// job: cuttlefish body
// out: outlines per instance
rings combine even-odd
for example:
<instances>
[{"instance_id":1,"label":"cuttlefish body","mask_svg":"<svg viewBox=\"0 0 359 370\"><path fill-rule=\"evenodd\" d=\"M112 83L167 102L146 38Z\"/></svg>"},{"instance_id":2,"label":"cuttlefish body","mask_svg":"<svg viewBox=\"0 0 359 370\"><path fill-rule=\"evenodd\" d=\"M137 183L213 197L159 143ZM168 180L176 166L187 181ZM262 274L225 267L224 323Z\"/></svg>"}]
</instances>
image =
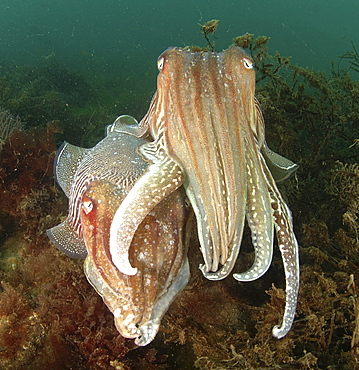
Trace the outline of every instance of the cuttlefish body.
<instances>
[{"instance_id":1,"label":"cuttlefish body","mask_svg":"<svg viewBox=\"0 0 359 370\"><path fill-rule=\"evenodd\" d=\"M107 136L94 147L90 149L84 149L65 143L59 150L55 165L55 169L57 180L69 199L69 215L63 223L47 231L48 235L61 251L74 258L86 258L84 266L87 278L101 296L108 307L114 315L116 327L123 336L129 338L136 338L135 343L143 347L153 340L158 330L163 315L178 292L188 283L189 271L186 253L186 226L189 210L185 202L185 194L183 188L174 192L152 209L138 227L129 249L129 259L138 272L134 277L121 273L112 262L109 249L110 229L114 214L138 178L146 171L148 164L137 151L138 146L146 142L142 139L117 131L117 125L125 123L130 126L137 126L137 122L130 116L121 116L115 123L107 128Z\"/></svg>"},{"instance_id":2,"label":"cuttlefish body","mask_svg":"<svg viewBox=\"0 0 359 370\"><path fill-rule=\"evenodd\" d=\"M224 279L232 270L239 252L246 219L251 230L252 240L255 251L255 260L249 271L233 274L238 281L251 281L263 275L271 264L275 230L282 257L286 278L286 305L282 324L273 329L274 336L280 338L287 334L294 320L299 284L299 269L298 246L293 230L291 213L278 190L275 180L280 181L290 176L297 167L294 163L271 151L265 143L263 116L255 96L255 73L252 58L240 47L232 47L222 52L194 52L179 48L168 48L158 59L159 74L157 80L157 89L147 113L138 126L119 125L119 131L130 133L139 137L151 136L153 141L142 145L139 152L151 163L147 171L139 179L115 213L110 232L110 250L113 262L121 272L130 276L135 275L138 271L129 259L129 247L138 226L155 205L183 184L197 219L198 233L204 264L200 267L205 277L212 280Z\"/></svg>"}]
</instances>

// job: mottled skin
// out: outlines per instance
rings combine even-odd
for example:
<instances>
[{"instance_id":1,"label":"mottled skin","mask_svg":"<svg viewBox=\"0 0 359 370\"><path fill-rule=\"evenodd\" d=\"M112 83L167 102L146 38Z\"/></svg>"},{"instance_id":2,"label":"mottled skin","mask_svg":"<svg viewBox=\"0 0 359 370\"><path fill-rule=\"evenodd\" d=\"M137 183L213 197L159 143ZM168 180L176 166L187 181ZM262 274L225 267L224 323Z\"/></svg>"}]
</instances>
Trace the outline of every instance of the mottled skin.
<instances>
[{"instance_id":1,"label":"mottled skin","mask_svg":"<svg viewBox=\"0 0 359 370\"><path fill-rule=\"evenodd\" d=\"M93 181L82 197L81 220L84 240L88 251L88 255L85 261L85 273L89 281L103 298L105 303L114 314L116 327L125 338L136 338L136 344L142 346L146 345L153 340L158 330L162 316L167 310L174 297L188 282L189 272L185 244L185 224L188 214L188 208L185 204L185 195L183 189L173 193L154 208L139 226L132 241L129 252L131 264L137 268L137 273L133 276L123 274L113 265L109 249L109 232L113 217L124 196L114 184L107 181Z\"/></svg>"},{"instance_id":2,"label":"mottled skin","mask_svg":"<svg viewBox=\"0 0 359 370\"><path fill-rule=\"evenodd\" d=\"M157 89L147 114L140 123L140 127L118 127L123 131L140 137L150 135L155 141L141 145L140 152L151 164L146 172L137 182L115 214L111 230L110 252L114 263L123 274L134 275L136 270L129 261L129 247L137 226L155 205L184 183L186 192L197 218L198 232L204 264L200 267L205 277L212 280L224 279L232 270L239 252L246 218L251 229L256 261L248 271L233 275L238 281L250 281L258 278L266 272L272 260L273 241L275 229L282 256L286 277L286 306L282 325L273 329L273 335L280 339L288 332L294 319L299 283L299 269L298 246L293 230L291 215L278 190L274 178L284 180L298 167L293 163L269 150L265 143L263 118L255 94L255 74L252 60L242 48L232 47L220 53L208 52L192 52L178 48L169 48L158 59L159 74L157 80Z\"/></svg>"},{"instance_id":3,"label":"mottled skin","mask_svg":"<svg viewBox=\"0 0 359 370\"><path fill-rule=\"evenodd\" d=\"M123 274L113 265L109 249L110 229L114 214L139 177L146 172L148 164L137 151L138 146L147 142L143 139L116 131L119 124L137 128L137 123L131 116L120 116L113 125L108 126L106 137L90 150L63 143L55 161L55 174L59 184L69 199L69 213L67 219L59 225L47 230L47 234L60 250L73 258L85 258L85 272L88 279L102 297L115 317L116 327L125 338L136 338L135 343L143 347L153 340L158 330L161 318L178 292L182 290L188 282L189 271L186 253L186 225L190 207L185 202L186 197L183 188L176 191L154 207L137 228L129 250L130 261L137 268L137 273L134 277Z\"/></svg>"}]
</instances>

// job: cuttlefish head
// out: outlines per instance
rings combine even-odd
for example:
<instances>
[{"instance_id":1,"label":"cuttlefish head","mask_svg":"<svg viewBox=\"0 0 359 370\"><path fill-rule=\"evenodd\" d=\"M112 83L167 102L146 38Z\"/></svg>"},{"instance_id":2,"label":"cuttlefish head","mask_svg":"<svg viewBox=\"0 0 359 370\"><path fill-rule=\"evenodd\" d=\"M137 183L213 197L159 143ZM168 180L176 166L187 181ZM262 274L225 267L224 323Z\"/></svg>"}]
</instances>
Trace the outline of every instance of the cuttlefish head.
<instances>
[{"instance_id":1,"label":"cuttlefish head","mask_svg":"<svg viewBox=\"0 0 359 370\"><path fill-rule=\"evenodd\" d=\"M228 113L236 114L236 116L229 116L228 119L233 119L238 123L243 121L250 122L252 131L258 139L263 140L263 132L257 132L259 128L253 118L255 106L255 78L254 61L243 48L233 46L228 49L218 53L214 52L193 52L189 50L175 47L169 48L158 57L157 64L159 71L157 79L157 91L153 100L156 100L156 112L150 111L140 124L149 125L154 137L158 136L162 122L173 127L174 123L168 122L173 114L178 114L176 121L182 121L181 129L189 125L201 124L201 129L205 129L205 125L211 126L223 124Z\"/></svg>"},{"instance_id":2,"label":"cuttlefish head","mask_svg":"<svg viewBox=\"0 0 359 370\"><path fill-rule=\"evenodd\" d=\"M159 328L160 320L175 296L187 283L189 275L188 265L186 257L186 241L185 224L188 214L188 208L185 203L185 195L183 190L178 190L162 202L146 217L137 230L129 251L130 263L137 269L137 273L132 276L125 275L116 268L112 261L109 249L110 229L114 214L124 197L123 193L112 183L105 181L94 181L89 187L82 197L81 221L84 240L88 251L88 255L85 261L85 271L87 278L101 296L114 315L116 327L125 338L136 338L136 344L143 346L153 340Z\"/></svg>"}]
</instances>

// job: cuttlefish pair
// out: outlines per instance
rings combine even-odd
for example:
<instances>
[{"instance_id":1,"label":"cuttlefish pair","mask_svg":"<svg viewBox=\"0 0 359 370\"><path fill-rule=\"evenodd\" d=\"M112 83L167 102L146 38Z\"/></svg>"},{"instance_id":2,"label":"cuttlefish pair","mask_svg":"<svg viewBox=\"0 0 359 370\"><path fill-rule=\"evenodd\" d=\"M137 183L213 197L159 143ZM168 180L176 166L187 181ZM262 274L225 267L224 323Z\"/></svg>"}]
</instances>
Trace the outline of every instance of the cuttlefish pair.
<instances>
[{"instance_id":1,"label":"cuttlefish pair","mask_svg":"<svg viewBox=\"0 0 359 370\"><path fill-rule=\"evenodd\" d=\"M222 52L194 52L179 48L169 48L158 59L157 89L147 113L139 124L130 116L120 116L108 130L106 138L91 149L81 149L66 143L60 150L56 162L56 174L59 183L69 198L69 216L65 222L47 232L50 237L69 256L85 258L85 274L114 314L116 326L123 336L136 339L137 345L146 345L156 336L161 318L176 295L187 283L189 274L186 253L188 242L187 220L189 213L188 203L192 206L197 220L199 242L204 261L200 268L206 278L216 281L225 278L233 269L239 252L246 219L250 228L255 252L255 261L248 271L234 274L235 279L242 282L256 280L267 271L271 263L275 232L282 256L286 279L286 303L282 324L273 328L273 335L281 339L290 330L295 314L299 283L299 265L298 246L293 230L291 214L276 185L276 181L282 181L291 176L298 166L270 150L265 143L264 123L260 108L255 96L255 74L253 61L243 49L234 46Z\"/></svg>"}]
</instances>

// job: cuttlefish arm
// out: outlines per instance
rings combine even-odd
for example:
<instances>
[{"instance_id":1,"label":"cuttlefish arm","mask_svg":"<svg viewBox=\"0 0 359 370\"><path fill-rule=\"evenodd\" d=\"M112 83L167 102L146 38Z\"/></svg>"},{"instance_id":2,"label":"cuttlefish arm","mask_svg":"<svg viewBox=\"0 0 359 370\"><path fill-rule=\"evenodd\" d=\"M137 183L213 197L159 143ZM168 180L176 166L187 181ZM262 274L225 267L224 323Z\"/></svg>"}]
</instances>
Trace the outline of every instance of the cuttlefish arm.
<instances>
[{"instance_id":1,"label":"cuttlefish arm","mask_svg":"<svg viewBox=\"0 0 359 370\"><path fill-rule=\"evenodd\" d=\"M299 270L299 252L298 243L294 234L291 213L288 207L285 203L277 187L272 173L267 166L263 158L262 160L262 169L267 183L266 187L270 197L271 213L271 229L274 223L279 248L282 256L286 282L286 302L285 309L281 326L276 325L273 329L273 336L279 339L284 337L287 334L291 327L295 316L300 277ZM264 243L260 248L256 248L254 241L255 251L255 262L249 270L243 273L236 273L233 275L236 280L243 282L254 280L259 277L258 270L267 269L270 263L264 256L270 253L270 260L272 252ZM253 214L251 217L253 223Z\"/></svg>"},{"instance_id":2,"label":"cuttlefish arm","mask_svg":"<svg viewBox=\"0 0 359 370\"><path fill-rule=\"evenodd\" d=\"M148 167L147 171L140 177L119 207L114 216L110 231L110 251L114 265L123 273L127 275L136 275L137 269L131 266L129 259L129 249L134 235L138 227L149 212L161 201L181 186L184 180L181 168L161 150L159 150L156 142L143 144L139 149L140 152L147 160L152 162Z\"/></svg>"},{"instance_id":3,"label":"cuttlefish arm","mask_svg":"<svg viewBox=\"0 0 359 370\"><path fill-rule=\"evenodd\" d=\"M273 336L279 339L284 337L290 329L294 320L296 309L299 287L300 276L299 269L299 251L298 244L293 231L291 212L288 207L281 198L278 197L278 203L273 205L277 237L280 251L281 253L284 267L286 284L286 300L285 309L281 326L276 325L272 330Z\"/></svg>"},{"instance_id":4,"label":"cuttlefish arm","mask_svg":"<svg viewBox=\"0 0 359 370\"><path fill-rule=\"evenodd\" d=\"M299 257L299 247L294 233L291 213L288 207L285 203L273 180L269 189L273 200L272 205L274 212L275 225L278 244L282 257L285 275L286 285L286 300L285 309L281 326L275 326L273 329L273 335L279 339L283 337L287 334L291 327L295 317L300 278ZM270 180L271 174L269 172L267 175Z\"/></svg>"},{"instance_id":5,"label":"cuttlefish arm","mask_svg":"<svg viewBox=\"0 0 359 370\"><path fill-rule=\"evenodd\" d=\"M266 180L261 165L261 155L256 151L246 150L246 166L248 178L247 185L247 190L248 194L247 199L246 216L247 222L251 230L252 243L255 251L255 260L251 268L244 273L234 275L237 280L242 281L253 281L264 275L270 266L272 261L273 249L274 225L273 213L271 205L271 198L267 186Z\"/></svg>"},{"instance_id":6,"label":"cuttlefish arm","mask_svg":"<svg viewBox=\"0 0 359 370\"><path fill-rule=\"evenodd\" d=\"M246 148L246 161L248 181L248 191L246 216L247 222L251 230L252 242L255 252L255 260L251 268L243 273L236 273L235 278L239 281L246 282L255 280L262 276L269 268L272 260L273 252L273 243L275 216L272 207L273 200L268 191L268 188L276 187L274 182L283 182L292 176L299 166L293 162L269 149L264 136L264 121L259 102L255 99L256 111L256 119L253 120L252 131L253 135Z\"/></svg>"},{"instance_id":7,"label":"cuttlefish arm","mask_svg":"<svg viewBox=\"0 0 359 370\"><path fill-rule=\"evenodd\" d=\"M277 187L271 172L267 167L263 166L268 181L274 215L276 233L278 244L282 257L285 275L286 287L286 300L285 309L281 326L276 325L272 330L273 336L279 339L284 337L290 329L294 320L298 296L300 279L299 254L299 247L294 232L291 212L282 197Z\"/></svg>"},{"instance_id":8,"label":"cuttlefish arm","mask_svg":"<svg viewBox=\"0 0 359 370\"><path fill-rule=\"evenodd\" d=\"M270 266L272 260L273 250L274 216L271 204L272 202L268 192L268 183L267 174L269 170L275 182L282 182L289 178L294 174L298 167L295 163L269 149L265 139L265 128L263 115L258 101L254 96L255 108L253 118L248 122L250 126L252 135L245 142L247 182L247 194L246 219L251 231L252 242L255 252L255 260L251 268L243 273L237 273L235 276L237 280L245 282L256 280L266 272Z\"/></svg>"}]
</instances>

